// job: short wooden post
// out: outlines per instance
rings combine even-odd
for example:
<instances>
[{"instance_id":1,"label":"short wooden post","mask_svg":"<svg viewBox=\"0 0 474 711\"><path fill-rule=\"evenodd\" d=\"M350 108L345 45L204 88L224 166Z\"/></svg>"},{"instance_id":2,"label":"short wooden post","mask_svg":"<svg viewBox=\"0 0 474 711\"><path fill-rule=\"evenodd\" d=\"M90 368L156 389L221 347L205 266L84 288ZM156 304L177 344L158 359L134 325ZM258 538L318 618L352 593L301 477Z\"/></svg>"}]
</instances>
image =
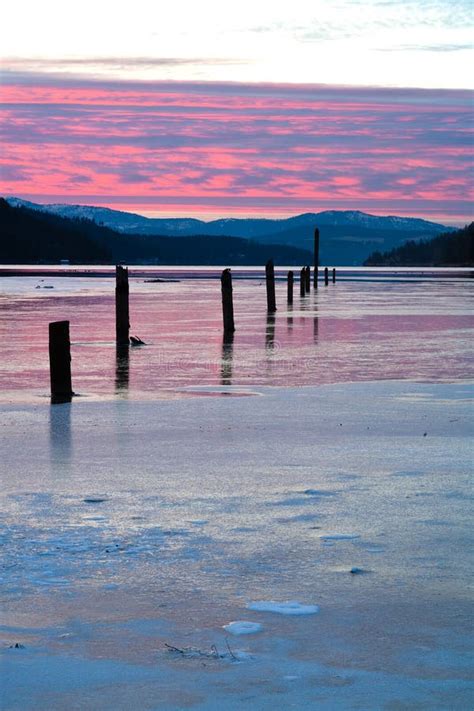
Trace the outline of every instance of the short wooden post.
<instances>
[{"instance_id":1,"label":"short wooden post","mask_svg":"<svg viewBox=\"0 0 474 711\"><path fill-rule=\"evenodd\" d=\"M266 282L267 304L267 310L271 313L276 311L275 285L274 268L273 260L269 260L267 263L265 268L266 272Z\"/></svg>"},{"instance_id":2,"label":"short wooden post","mask_svg":"<svg viewBox=\"0 0 474 711\"><path fill-rule=\"evenodd\" d=\"M309 293L311 289L311 270L309 264L306 268L305 273L306 282L305 284L306 292Z\"/></svg>"},{"instance_id":3,"label":"short wooden post","mask_svg":"<svg viewBox=\"0 0 474 711\"><path fill-rule=\"evenodd\" d=\"M294 276L294 272L290 270L289 272L288 270L287 281L287 303L289 304L293 304L293 294Z\"/></svg>"},{"instance_id":4,"label":"short wooden post","mask_svg":"<svg viewBox=\"0 0 474 711\"><path fill-rule=\"evenodd\" d=\"M305 268L303 267L300 271L300 297L304 297L306 293L306 279Z\"/></svg>"},{"instance_id":5,"label":"short wooden post","mask_svg":"<svg viewBox=\"0 0 474 711\"><path fill-rule=\"evenodd\" d=\"M231 270L228 268L221 273L221 285L224 332L224 337L234 333L235 329L234 321L233 300L233 294Z\"/></svg>"},{"instance_id":6,"label":"short wooden post","mask_svg":"<svg viewBox=\"0 0 474 711\"><path fill-rule=\"evenodd\" d=\"M315 227L314 238L314 288L317 289L318 287L318 278L319 256L319 229Z\"/></svg>"},{"instance_id":7,"label":"short wooden post","mask_svg":"<svg viewBox=\"0 0 474 711\"><path fill-rule=\"evenodd\" d=\"M327 267L325 267L324 272L325 287L326 286L328 286L329 280L329 271Z\"/></svg>"},{"instance_id":8,"label":"short wooden post","mask_svg":"<svg viewBox=\"0 0 474 711\"><path fill-rule=\"evenodd\" d=\"M116 266L116 287L115 291L116 309L116 343L119 345L129 344L129 295L128 268L120 266Z\"/></svg>"},{"instance_id":9,"label":"short wooden post","mask_svg":"<svg viewBox=\"0 0 474 711\"><path fill-rule=\"evenodd\" d=\"M50 371L51 394L52 400L58 402L70 399L73 395L71 379L71 361L70 348L69 321L49 322L49 349Z\"/></svg>"},{"instance_id":10,"label":"short wooden post","mask_svg":"<svg viewBox=\"0 0 474 711\"><path fill-rule=\"evenodd\" d=\"M334 267L332 270L332 282L335 283L336 283L336 270Z\"/></svg>"}]
</instances>

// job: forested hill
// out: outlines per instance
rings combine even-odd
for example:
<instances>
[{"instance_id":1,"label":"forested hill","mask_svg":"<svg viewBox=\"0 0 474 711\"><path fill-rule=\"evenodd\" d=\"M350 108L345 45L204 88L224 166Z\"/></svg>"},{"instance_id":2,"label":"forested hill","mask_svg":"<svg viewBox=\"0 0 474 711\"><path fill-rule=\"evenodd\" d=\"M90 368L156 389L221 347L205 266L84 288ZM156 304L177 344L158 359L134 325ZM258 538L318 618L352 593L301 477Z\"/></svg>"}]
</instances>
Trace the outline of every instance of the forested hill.
<instances>
[{"instance_id":1,"label":"forested hill","mask_svg":"<svg viewBox=\"0 0 474 711\"><path fill-rule=\"evenodd\" d=\"M448 232L428 240L410 241L399 247L387 252L373 252L364 263L364 266L474 266L474 222L460 230Z\"/></svg>"},{"instance_id":2,"label":"forested hill","mask_svg":"<svg viewBox=\"0 0 474 711\"><path fill-rule=\"evenodd\" d=\"M167 237L156 235L131 235L117 232L87 219L70 219L51 214L9 205L4 199L0 197L0 264L38 264L57 263L61 260L69 260L71 264L114 264L120 262L131 264L212 265L254 265L263 264L271 258L278 263L288 265L311 264L312 256L309 251L281 244L260 244L253 241L235 237L199 235L184 237Z\"/></svg>"},{"instance_id":3,"label":"forested hill","mask_svg":"<svg viewBox=\"0 0 474 711\"><path fill-rule=\"evenodd\" d=\"M11 207L4 199L0 197L0 263L39 263L58 262L62 259L69 259L73 263L106 263L110 261L110 251L93 241L87 234L87 230L79 222L40 213L28 209Z\"/></svg>"}]
</instances>

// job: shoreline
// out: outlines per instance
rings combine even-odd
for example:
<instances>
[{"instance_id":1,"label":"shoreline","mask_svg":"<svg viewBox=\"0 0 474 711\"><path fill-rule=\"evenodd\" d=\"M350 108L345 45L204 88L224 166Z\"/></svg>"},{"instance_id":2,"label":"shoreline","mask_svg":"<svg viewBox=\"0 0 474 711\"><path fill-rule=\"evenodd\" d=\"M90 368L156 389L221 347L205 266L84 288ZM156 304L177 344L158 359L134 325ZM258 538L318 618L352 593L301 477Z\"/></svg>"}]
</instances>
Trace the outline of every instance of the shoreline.
<instances>
[{"instance_id":1,"label":"shoreline","mask_svg":"<svg viewBox=\"0 0 474 711\"><path fill-rule=\"evenodd\" d=\"M395 277L412 280L417 277L431 279L458 278L469 279L474 277L474 268L470 266L463 267L458 266L382 267L343 266L335 265L340 279L353 281L373 279L377 281ZM54 265L43 266L39 265L0 265L0 278L23 277L42 278L46 277L107 278L115 278L115 265L70 265L66 266ZM130 278L143 278L160 277L165 280L169 276L181 279L219 279L221 272L226 267L217 265L213 266L205 265L196 266L176 265L152 265L128 264ZM249 266L239 265L230 265L235 279L262 279L265 275L265 267L260 265ZM286 279L287 270L297 270L299 266L291 265L281 266L275 265L275 275L278 280ZM323 284L324 264L319 268Z\"/></svg>"}]
</instances>

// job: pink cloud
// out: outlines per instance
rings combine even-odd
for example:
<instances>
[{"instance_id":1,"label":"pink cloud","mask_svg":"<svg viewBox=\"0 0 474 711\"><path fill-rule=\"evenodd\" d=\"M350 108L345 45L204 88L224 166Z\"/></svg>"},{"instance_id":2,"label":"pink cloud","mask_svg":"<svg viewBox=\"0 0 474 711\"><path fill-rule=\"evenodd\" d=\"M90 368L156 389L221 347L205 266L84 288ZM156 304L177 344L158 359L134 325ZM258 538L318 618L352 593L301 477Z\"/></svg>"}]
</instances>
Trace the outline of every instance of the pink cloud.
<instances>
[{"instance_id":1,"label":"pink cloud","mask_svg":"<svg viewBox=\"0 0 474 711\"><path fill-rule=\"evenodd\" d=\"M324 209L362 209L376 213L414 214L435 219L466 220L470 218L470 118L467 92L261 85L108 83L46 79L32 76L28 80L11 78L1 89L4 112L1 130L3 150L0 159L0 193L14 194L40 201L85 202L141 211L230 214L294 214L301 211Z\"/></svg>"}]
</instances>

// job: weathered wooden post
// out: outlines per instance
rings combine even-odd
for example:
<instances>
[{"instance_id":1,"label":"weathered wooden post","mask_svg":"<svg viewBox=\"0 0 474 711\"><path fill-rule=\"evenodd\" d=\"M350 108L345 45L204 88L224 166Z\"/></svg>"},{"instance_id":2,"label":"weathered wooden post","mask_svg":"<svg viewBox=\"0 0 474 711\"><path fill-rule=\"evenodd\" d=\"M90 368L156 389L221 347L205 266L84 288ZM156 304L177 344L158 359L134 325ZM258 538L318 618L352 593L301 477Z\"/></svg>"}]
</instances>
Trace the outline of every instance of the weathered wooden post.
<instances>
[{"instance_id":1,"label":"weathered wooden post","mask_svg":"<svg viewBox=\"0 0 474 711\"><path fill-rule=\"evenodd\" d=\"M314 288L317 289L318 287L318 278L319 256L319 229L315 227L314 238Z\"/></svg>"},{"instance_id":2,"label":"weathered wooden post","mask_svg":"<svg viewBox=\"0 0 474 711\"><path fill-rule=\"evenodd\" d=\"M289 304L293 304L293 294L294 276L294 272L290 270L289 272L288 270L287 281L287 303Z\"/></svg>"},{"instance_id":3,"label":"weathered wooden post","mask_svg":"<svg viewBox=\"0 0 474 711\"><path fill-rule=\"evenodd\" d=\"M334 267L332 270L332 282L335 283L336 283L336 270Z\"/></svg>"},{"instance_id":4,"label":"weathered wooden post","mask_svg":"<svg viewBox=\"0 0 474 711\"><path fill-rule=\"evenodd\" d=\"M306 292L309 293L311 289L311 270L309 264L306 268L305 273L305 280L306 278L305 286Z\"/></svg>"},{"instance_id":5,"label":"weathered wooden post","mask_svg":"<svg viewBox=\"0 0 474 711\"><path fill-rule=\"evenodd\" d=\"M274 267L273 260L269 260L266 264L265 271L266 269L266 281L267 303L267 309L269 313L275 312L276 310L275 286Z\"/></svg>"},{"instance_id":6,"label":"weathered wooden post","mask_svg":"<svg viewBox=\"0 0 474 711\"><path fill-rule=\"evenodd\" d=\"M129 344L129 295L128 268L118 265L116 268L116 287L115 291L116 311L116 341L117 345L122 345Z\"/></svg>"},{"instance_id":7,"label":"weathered wooden post","mask_svg":"<svg viewBox=\"0 0 474 711\"><path fill-rule=\"evenodd\" d=\"M49 351L50 369L51 397L53 402L58 402L70 400L73 395L71 379L71 361L70 348L69 321L49 322Z\"/></svg>"},{"instance_id":8,"label":"weathered wooden post","mask_svg":"<svg viewBox=\"0 0 474 711\"><path fill-rule=\"evenodd\" d=\"M326 286L328 286L329 280L329 271L327 267L325 267L324 272L325 287Z\"/></svg>"},{"instance_id":9,"label":"weathered wooden post","mask_svg":"<svg viewBox=\"0 0 474 711\"><path fill-rule=\"evenodd\" d=\"M305 268L303 267L300 271L300 297L304 297L306 293L306 281Z\"/></svg>"},{"instance_id":10,"label":"weathered wooden post","mask_svg":"<svg viewBox=\"0 0 474 711\"><path fill-rule=\"evenodd\" d=\"M221 273L221 285L224 332L224 339L234 333L235 329L234 321L233 298L232 279L231 270L228 268Z\"/></svg>"}]
</instances>

